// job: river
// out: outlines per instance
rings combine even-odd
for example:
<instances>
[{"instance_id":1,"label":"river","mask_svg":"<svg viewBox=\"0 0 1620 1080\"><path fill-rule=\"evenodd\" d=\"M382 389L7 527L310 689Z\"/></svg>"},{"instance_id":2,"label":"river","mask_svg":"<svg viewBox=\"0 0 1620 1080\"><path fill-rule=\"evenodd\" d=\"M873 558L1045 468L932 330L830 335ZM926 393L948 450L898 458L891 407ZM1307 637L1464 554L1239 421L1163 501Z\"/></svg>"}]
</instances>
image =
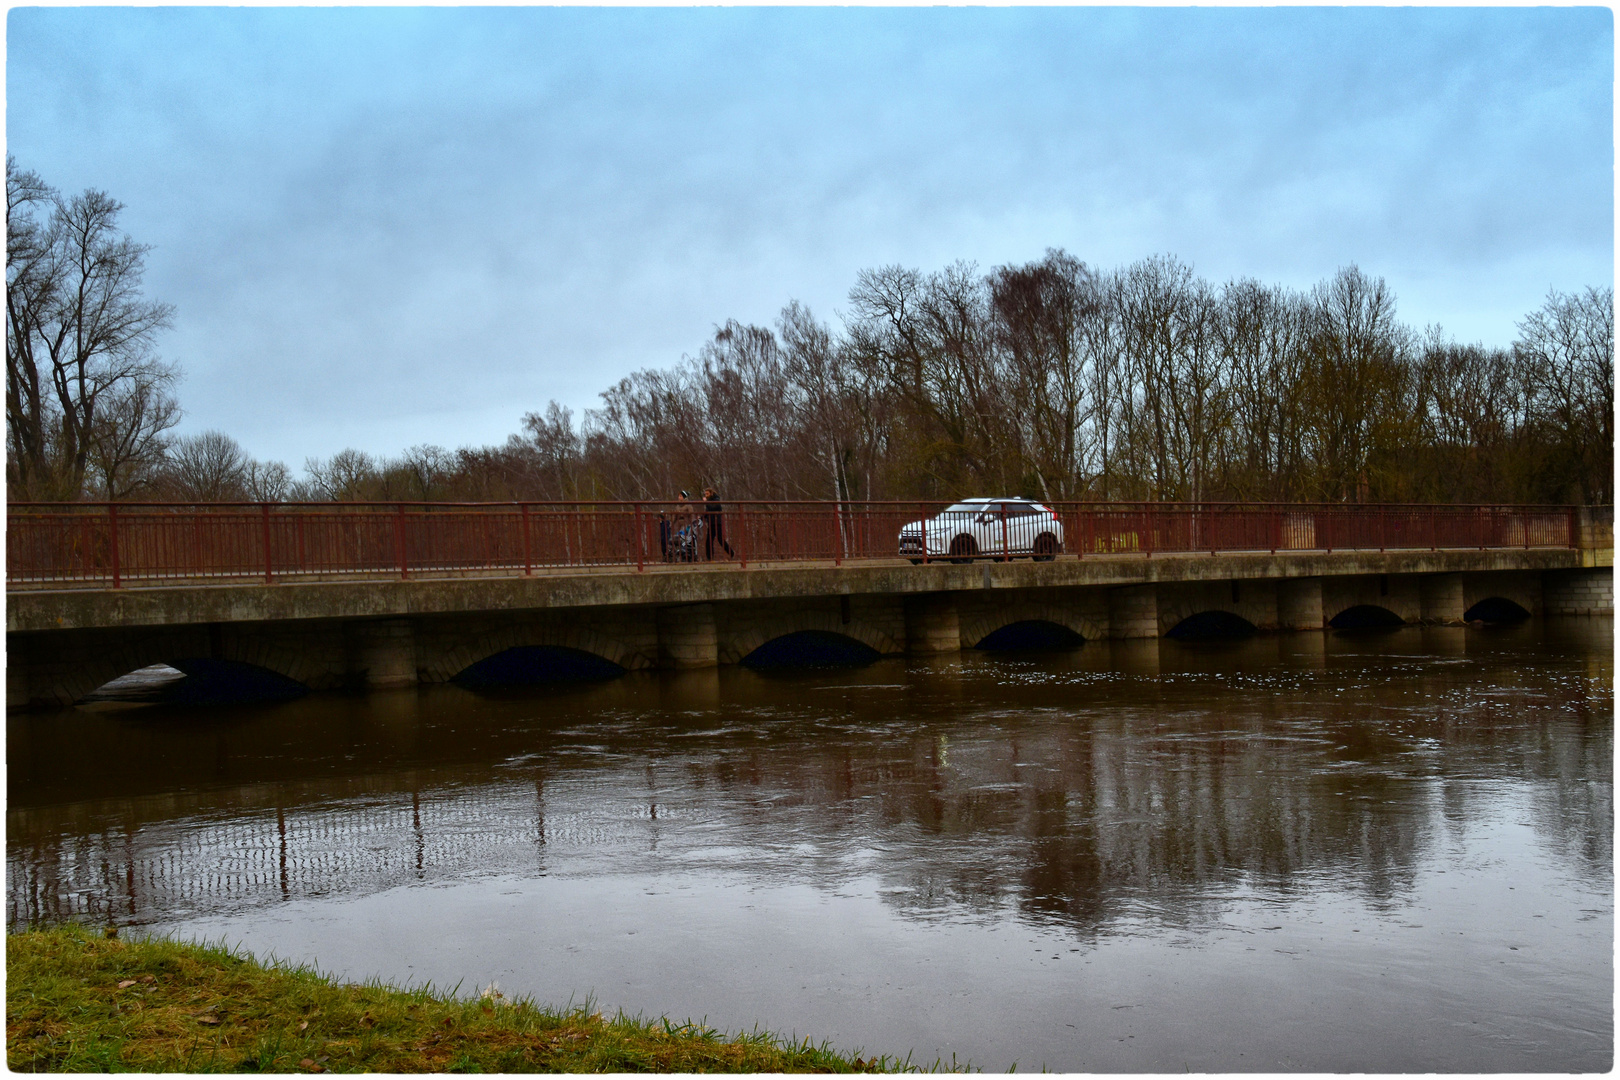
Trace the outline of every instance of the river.
<instances>
[{"instance_id":1,"label":"river","mask_svg":"<svg viewBox=\"0 0 1620 1080\"><path fill-rule=\"evenodd\" d=\"M1611 1067L1613 1036L1613 621L1550 618L1513 627L1264 635L1235 643L1095 642L1065 653L987 654L785 674L735 668L487 695L448 686L223 709L86 709L8 719L7 900L11 927L73 918L240 945L257 955L313 963L335 975L520 995L813 1038L841 1048L1028 1071L1603 1071Z\"/></svg>"}]
</instances>

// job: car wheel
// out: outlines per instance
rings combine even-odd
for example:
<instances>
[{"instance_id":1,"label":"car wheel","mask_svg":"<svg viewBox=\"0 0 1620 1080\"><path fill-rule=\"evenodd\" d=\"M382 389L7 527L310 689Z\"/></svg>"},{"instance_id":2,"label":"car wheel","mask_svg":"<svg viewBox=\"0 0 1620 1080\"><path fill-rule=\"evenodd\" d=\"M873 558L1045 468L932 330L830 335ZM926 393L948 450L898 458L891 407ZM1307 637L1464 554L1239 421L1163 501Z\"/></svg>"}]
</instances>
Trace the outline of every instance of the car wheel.
<instances>
[{"instance_id":1,"label":"car wheel","mask_svg":"<svg viewBox=\"0 0 1620 1080\"><path fill-rule=\"evenodd\" d=\"M1048 532L1036 538L1033 548L1033 561L1054 561L1060 547L1055 537Z\"/></svg>"},{"instance_id":2,"label":"car wheel","mask_svg":"<svg viewBox=\"0 0 1620 1080\"><path fill-rule=\"evenodd\" d=\"M952 542L950 548L951 562L958 564L970 563L978 553L978 546L974 538L966 534L957 536Z\"/></svg>"},{"instance_id":3,"label":"car wheel","mask_svg":"<svg viewBox=\"0 0 1620 1080\"><path fill-rule=\"evenodd\" d=\"M916 558L914 557L909 560L911 564L916 565L920 565L925 561L921 558Z\"/></svg>"}]
</instances>

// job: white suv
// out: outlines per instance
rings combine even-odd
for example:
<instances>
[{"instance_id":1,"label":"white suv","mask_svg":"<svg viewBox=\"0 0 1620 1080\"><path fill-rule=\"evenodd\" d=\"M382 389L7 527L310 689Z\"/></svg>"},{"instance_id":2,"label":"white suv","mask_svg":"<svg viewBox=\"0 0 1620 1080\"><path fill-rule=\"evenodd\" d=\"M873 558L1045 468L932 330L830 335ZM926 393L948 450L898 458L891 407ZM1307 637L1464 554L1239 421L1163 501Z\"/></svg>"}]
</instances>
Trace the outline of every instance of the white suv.
<instances>
[{"instance_id":1,"label":"white suv","mask_svg":"<svg viewBox=\"0 0 1620 1080\"><path fill-rule=\"evenodd\" d=\"M917 564L929 559L944 557L963 564L977 557L1029 556L1038 561L1051 561L1063 548L1063 529L1058 517L1046 506L1021 498L974 498L952 505L933 519L909 523L899 533L899 553Z\"/></svg>"}]
</instances>

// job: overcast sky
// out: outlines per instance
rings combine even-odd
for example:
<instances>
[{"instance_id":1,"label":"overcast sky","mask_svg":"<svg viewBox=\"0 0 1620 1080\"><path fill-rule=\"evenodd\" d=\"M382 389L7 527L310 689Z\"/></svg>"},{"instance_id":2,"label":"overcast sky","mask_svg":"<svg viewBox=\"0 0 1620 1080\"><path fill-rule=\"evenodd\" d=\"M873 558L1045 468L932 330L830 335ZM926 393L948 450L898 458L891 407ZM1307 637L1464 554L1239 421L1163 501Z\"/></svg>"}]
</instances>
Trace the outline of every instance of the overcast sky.
<instances>
[{"instance_id":1,"label":"overcast sky","mask_svg":"<svg viewBox=\"0 0 1620 1080\"><path fill-rule=\"evenodd\" d=\"M932 270L962 258L987 269L1061 247L1098 268L1171 252L1216 282L1241 275L1303 288L1352 262L1392 284L1404 319L1491 344L1511 343L1515 323L1549 291L1613 283L1613 25L1608 9L954 9L12 8L7 21L7 150L64 192L103 188L125 203L124 228L150 245L147 291L178 309L160 350L183 367L184 432L224 429L255 455L292 464L350 446L389 455L417 443L498 443L553 397L578 412L630 370L671 365L729 318L768 323L791 297L835 323L858 270L891 262Z\"/></svg>"}]
</instances>

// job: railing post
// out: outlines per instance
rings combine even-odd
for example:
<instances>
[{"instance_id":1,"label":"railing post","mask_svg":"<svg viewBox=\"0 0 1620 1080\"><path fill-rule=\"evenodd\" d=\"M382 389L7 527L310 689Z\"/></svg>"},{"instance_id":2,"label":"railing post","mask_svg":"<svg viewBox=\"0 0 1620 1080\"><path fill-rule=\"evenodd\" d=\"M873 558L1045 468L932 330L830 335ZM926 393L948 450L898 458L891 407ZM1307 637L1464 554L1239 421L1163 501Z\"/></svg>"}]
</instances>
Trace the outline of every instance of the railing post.
<instances>
[{"instance_id":1,"label":"railing post","mask_svg":"<svg viewBox=\"0 0 1620 1080\"><path fill-rule=\"evenodd\" d=\"M741 569L747 569L747 535L746 512L742 504L737 503L737 526L738 542L737 549Z\"/></svg>"},{"instance_id":2,"label":"railing post","mask_svg":"<svg viewBox=\"0 0 1620 1080\"><path fill-rule=\"evenodd\" d=\"M633 503L633 526L635 534L636 568L638 573L644 572L645 550L645 537L642 514L639 503Z\"/></svg>"},{"instance_id":3,"label":"railing post","mask_svg":"<svg viewBox=\"0 0 1620 1080\"><path fill-rule=\"evenodd\" d=\"M121 587L120 553L118 539L118 524L116 504L109 503L109 512L110 557L112 576L112 588L117 589Z\"/></svg>"},{"instance_id":4,"label":"railing post","mask_svg":"<svg viewBox=\"0 0 1620 1080\"><path fill-rule=\"evenodd\" d=\"M532 576L532 564L530 530L530 520L529 507L527 503L520 504L521 520L522 543L524 563L524 576Z\"/></svg>"},{"instance_id":5,"label":"railing post","mask_svg":"<svg viewBox=\"0 0 1620 1080\"><path fill-rule=\"evenodd\" d=\"M1379 550L1381 554L1386 550L1387 542L1387 507L1381 504L1379 515L1379 533L1380 545Z\"/></svg>"},{"instance_id":6,"label":"railing post","mask_svg":"<svg viewBox=\"0 0 1620 1080\"><path fill-rule=\"evenodd\" d=\"M402 580L409 580L405 534L405 513L403 504L397 504L395 522L396 553Z\"/></svg>"},{"instance_id":7,"label":"railing post","mask_svg":"<svg viewBox=\"0 0 1620 1080\"><path fill-rule=\"evenodd\" d=\"M1003 549L1002 556L1002 561L1006 562L1010 561L1010 549L1008 531L1008 515L1006 511L1006 504L1000 504L1000 511L1002 530Z\"/></svg>"},{"instance_id":8,"label":"railing post","mask_svg":"<svg viewBox=\"0 0 1620 1080\"><path fill-rule=\"evenodd\" d=\"M271 529L270 516L270 507L268 503L261 503L262 538L264 553L264 581L267 585L272 583Z\"/></svg>"}]
</instances>

